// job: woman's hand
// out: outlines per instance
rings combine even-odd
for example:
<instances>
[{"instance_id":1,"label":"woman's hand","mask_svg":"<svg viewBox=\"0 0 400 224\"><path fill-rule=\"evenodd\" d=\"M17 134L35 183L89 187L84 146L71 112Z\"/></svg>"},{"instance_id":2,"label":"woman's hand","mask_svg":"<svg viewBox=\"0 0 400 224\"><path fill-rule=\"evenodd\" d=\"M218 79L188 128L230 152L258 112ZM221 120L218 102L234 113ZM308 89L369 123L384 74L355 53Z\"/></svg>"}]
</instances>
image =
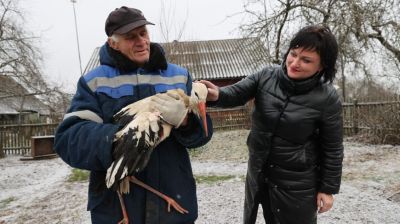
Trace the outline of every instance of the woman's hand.
<instances>
[{"instance_id":1,"label":"woman's hand","mask_svg":"<svg viewBox=\"0 0 400 224\"><path fill-rule=\"evenodd\" d=\"M322 213L327 211L331 209L333 205L334 199L332 194L329 194L318 192L317 197L317 201L318 213Z\"/></svg>"},{"instance_id":2,"label":"woman's hand","mask_svg":"<svg viewBox=\"0 0 400 224\"><path fill-rule=\"evenodd\" d=\"M207 86L208 92L207 99L205 100L210 101L217 101L219 97L219 90L218 86L217 86L210 82L205 80L201 80L198 82L202 83Z\"/></svg>"}]
</instances>

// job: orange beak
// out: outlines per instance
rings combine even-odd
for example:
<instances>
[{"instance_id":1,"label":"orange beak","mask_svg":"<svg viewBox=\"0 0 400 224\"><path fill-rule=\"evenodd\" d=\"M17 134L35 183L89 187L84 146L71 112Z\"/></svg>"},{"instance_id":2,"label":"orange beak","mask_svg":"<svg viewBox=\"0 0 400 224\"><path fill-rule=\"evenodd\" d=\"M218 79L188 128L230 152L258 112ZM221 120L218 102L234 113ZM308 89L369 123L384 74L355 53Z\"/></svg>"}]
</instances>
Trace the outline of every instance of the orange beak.
<instances>
[{"instance_id":1,"label":"orange beak","mask_svg":"<svg viewBox=\"0 0 400 224\"><path fill-rule=\"evenodd\" d=\"M206 103L204 102L199 102L198 104L199 114L201 119L202 119L204 131L205 131L205 135L208 136L208 129L206 115Z\"/></svg>"}]
</instances>

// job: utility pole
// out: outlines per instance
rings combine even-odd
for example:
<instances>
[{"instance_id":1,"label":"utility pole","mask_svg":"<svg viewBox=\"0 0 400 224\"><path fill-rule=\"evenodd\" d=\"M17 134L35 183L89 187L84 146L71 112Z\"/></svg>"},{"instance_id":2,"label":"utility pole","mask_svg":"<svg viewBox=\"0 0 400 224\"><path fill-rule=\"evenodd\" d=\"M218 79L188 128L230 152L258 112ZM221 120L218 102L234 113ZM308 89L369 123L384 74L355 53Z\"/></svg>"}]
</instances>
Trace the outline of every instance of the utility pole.
<instances>
[{"instance_id":1,"label":"utility pole","mask_svg":"<svg viewBox=\"0 0 400 224\"><path fill-rule=\"evenodd\" d=\"M77 20L76 16L75 7L76 0L71 0L73 8L74 17L75 25L76 38L78 54L80 69L81 76L83 75L82 68L81 57L80 52L79 39L77 25Z\"/></svg>"}]
</instances>

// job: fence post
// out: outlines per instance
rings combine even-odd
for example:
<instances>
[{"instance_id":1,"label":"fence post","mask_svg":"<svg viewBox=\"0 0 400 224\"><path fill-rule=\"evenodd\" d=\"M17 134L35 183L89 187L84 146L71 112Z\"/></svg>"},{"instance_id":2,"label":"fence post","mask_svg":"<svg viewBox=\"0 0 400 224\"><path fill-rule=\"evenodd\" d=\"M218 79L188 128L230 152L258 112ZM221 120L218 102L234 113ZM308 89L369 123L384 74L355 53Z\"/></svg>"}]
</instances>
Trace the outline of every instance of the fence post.
<instances>
[{"instance_id":1,"label":"fence post","mask_svg":"<svg viewBox=\"0 0 400 224\"><path fill-rule=\"evenodd\" d=\"M358 106L358 100L355 98L353 98L353 119L352 117L353 123L353 133L356 134L357 134L359 130L358 126L359 122L358 123L359 118L358 113L358 109L357 104Z\"/></svg>"},{"instance_id":2,"label":"fence post","mask_svg":"<svg viewBox=\"0 0 400 224\"><path fill-rule=\"evenodd\" d=\"M4 158L5 156L5 154L3 148L3 136L0 131L0 158Z\"/></svg>"},{"instance_id":3,"label":"fence post","mask_svg":"<svg viewBox=\"0 0 400 224\"><path fill-rule=\"evenodd\" d=\"M251 129L252 123L252 110L254 106L254 101L252 101L248 103L247 102L246 106L247 104L245 112L246 127L247 129Z\"/></svg>"}]
</instances>

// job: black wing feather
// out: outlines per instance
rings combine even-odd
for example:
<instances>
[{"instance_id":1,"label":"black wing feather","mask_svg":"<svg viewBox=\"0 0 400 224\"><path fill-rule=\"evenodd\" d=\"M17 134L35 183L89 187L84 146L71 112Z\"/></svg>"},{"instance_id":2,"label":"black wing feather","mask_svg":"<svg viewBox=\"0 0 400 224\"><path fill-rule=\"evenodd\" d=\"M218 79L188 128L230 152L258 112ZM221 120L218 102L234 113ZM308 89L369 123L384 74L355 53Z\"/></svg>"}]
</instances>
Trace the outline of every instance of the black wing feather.
<instances>
[{"instance_id":1,"label":"black wing feather","mask_svg":"<svg viewBox=\"0 0 400 224\"><path fill-rule=\"evenodd\" d=\"M141 135L141 138L137 139L136 136L137 128L129 129L127 133L122 136L114 143L114 149L113 153L114 161L111 168L113 172L114 169L118 169L115 176L115 180L111 187L111 189L115 190L119 189L119 186L122 181L123 174L125 165L128 169L128 176L134 175L139 172L143 170L147 164L153 150L156 145L154 143L160 139L159 133L156 133L152 130L147 133L143 131ZM160 132L162 132L162 124L159 120L158 124ZM123 159L117 168L117 167L119 159ZM146 142L146 135L148 136L149 142ZM149 144L150 141L153 144Z\"/></svg>"}]
</instances>

